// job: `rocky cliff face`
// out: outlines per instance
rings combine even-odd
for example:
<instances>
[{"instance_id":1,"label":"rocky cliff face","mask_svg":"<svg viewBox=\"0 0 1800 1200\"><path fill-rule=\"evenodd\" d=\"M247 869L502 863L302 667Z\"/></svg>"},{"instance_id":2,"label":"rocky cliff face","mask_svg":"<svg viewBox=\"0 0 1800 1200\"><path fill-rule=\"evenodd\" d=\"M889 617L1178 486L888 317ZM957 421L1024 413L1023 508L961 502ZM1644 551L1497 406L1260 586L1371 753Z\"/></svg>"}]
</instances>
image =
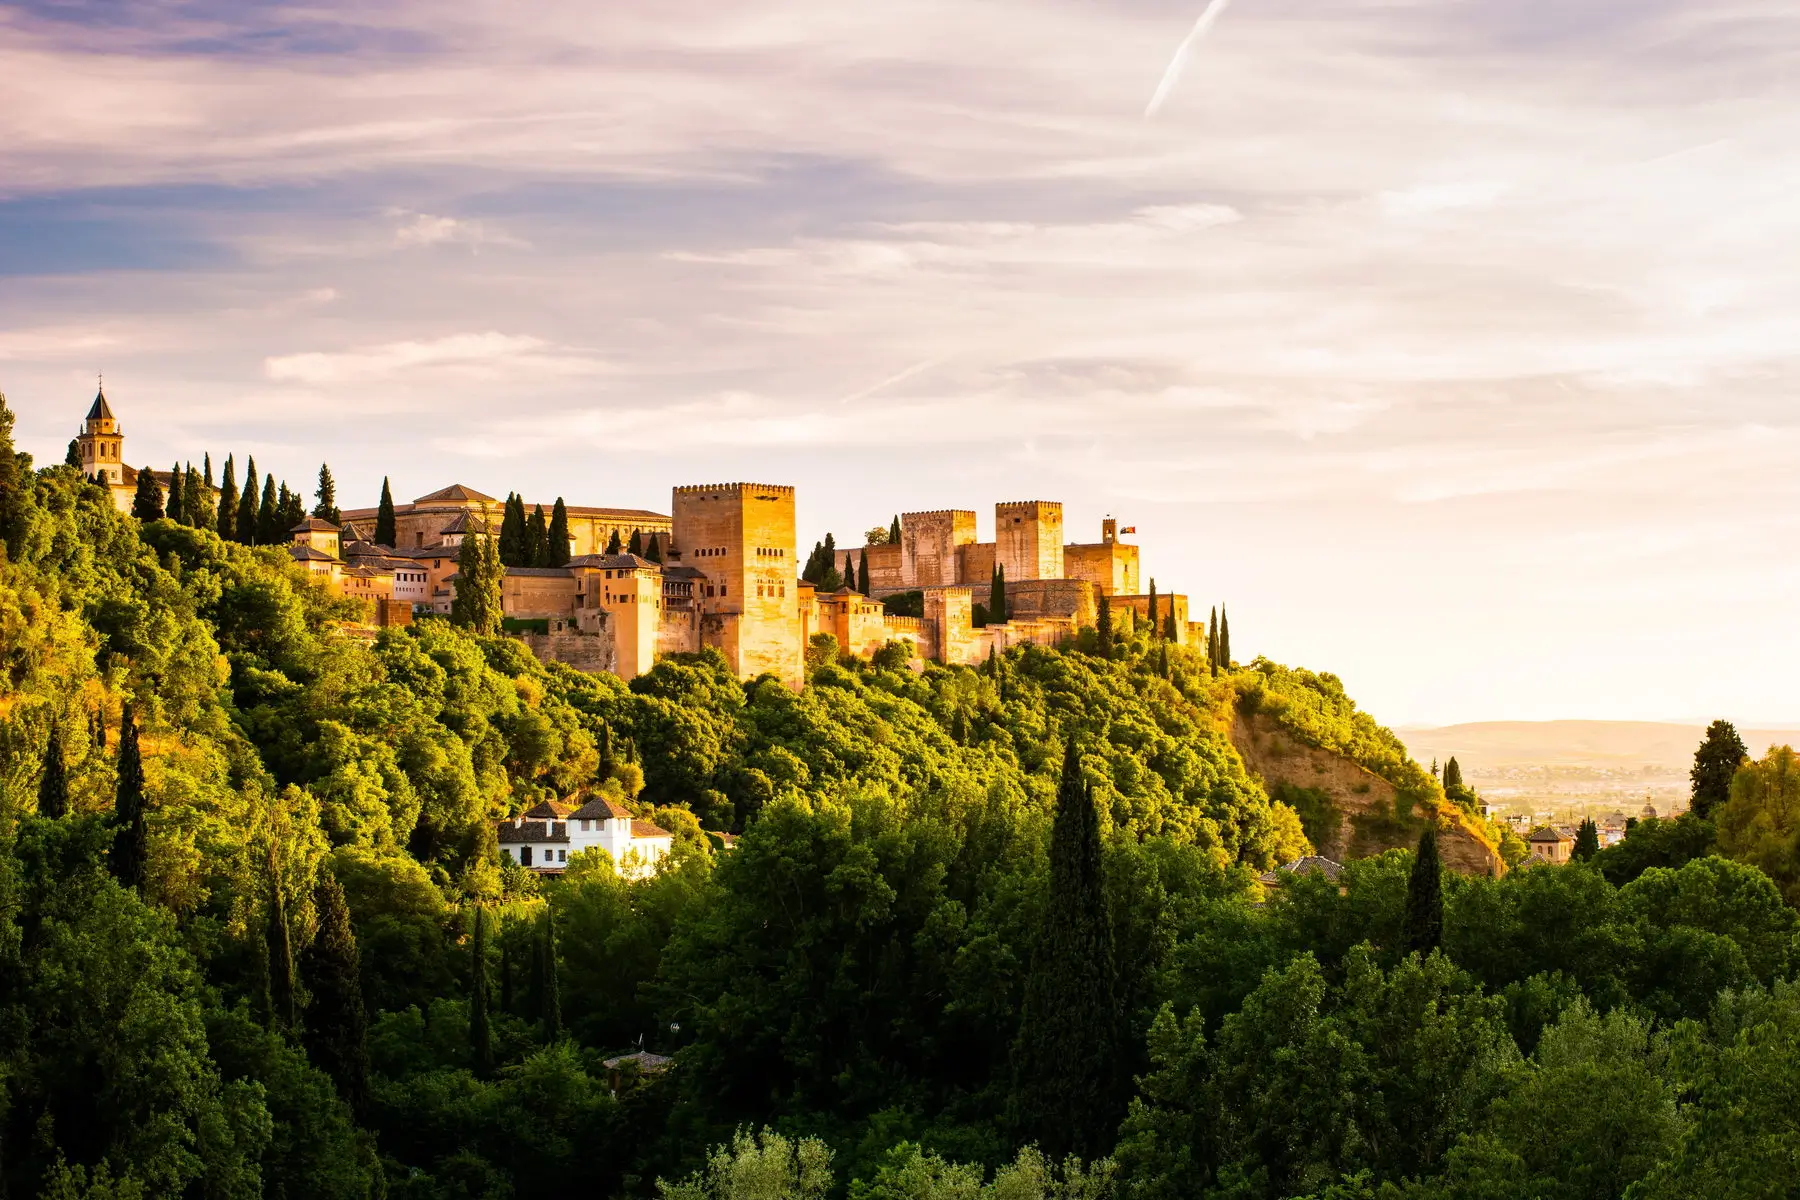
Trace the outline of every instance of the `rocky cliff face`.
<instances>
[{"instance_id":1,"label":"rocky cliff face","mask_svg":"<svg viewBox=\"0 0 1800 1200\"><path fill-rule=\"evenodd\" d=\"M1439 854L1447 867L1466 874L1495 875L1505 871L1499 855L1460 809L1442 803L1429 810L1420 804L1409 811L1396 811L1396 787L1342 755L1298 742L1266 715L1235 712L1230 737L1250 773L1260 778L1271 796L1296 806L1318 853L1339 862L1375 855L1395 847L1413 849L1427 817L1435 816L1439 825Z\"/></svg>"}]
</instances>

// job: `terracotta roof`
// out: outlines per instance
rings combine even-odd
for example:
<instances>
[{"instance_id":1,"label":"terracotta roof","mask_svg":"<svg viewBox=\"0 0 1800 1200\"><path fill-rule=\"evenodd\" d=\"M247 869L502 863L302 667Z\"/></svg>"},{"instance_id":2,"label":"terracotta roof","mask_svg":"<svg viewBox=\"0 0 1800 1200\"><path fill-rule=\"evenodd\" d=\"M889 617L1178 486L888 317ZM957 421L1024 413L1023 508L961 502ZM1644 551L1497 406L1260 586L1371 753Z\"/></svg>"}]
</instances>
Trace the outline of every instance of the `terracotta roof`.
<instances>
[{"instance_id":1,"label":"terracotta roof","mask_svg":"<svg viewBox=\"0 0 1800 1200\"><path fill-rule=\"evenodd\" d=\"M291 556L298 561L312 561L335 562L339 560L315 547L295 543L286 547Z\"/></svg>"},{"instance_id":2,"label":"terracotta roof","mask_svg":"<svg viewBox=\"0 0 1800 1200\"><path fill-rule=\"evenodd\" d=\"M340 533L340 527L317 517L310 517L289 530L290 533L309 532Z\"/></svg>"},{"instance_id":3,"label":"terracotta roof","mask_svg":"<svg viewBox=\"0 0 1800 1200\"><path fill-rule=\"evenodd\" d=\"M602 507L574 506L565 504L565 511L569 516L627 518L664 523L668 523L671 518L667 515L647 510Z\"/></svg>"},{"instance_id":4,"label":"terracotta roof","mask_svg":"<svg viewBox=\"0 0 1800 1200\"><path fill-rule=\"evenodd\" d=\"M1303 857L1277 867L1274 871L1268 872L1259 877L1259 881L1265 883L1275 883L1280 881L1282 875L1299 876L1320 874L1333 881L1339 880L1342 874L1343 867L1335 861L1321 856L1314 855Z\"/></svg>"},{"instance_id":5,"label":"terracotta roof","mask_svg":"<svg viewBox=\"0 0 1800 1200\"><path fill-rule=\"evenodd\" d=\"M580 556L570 560L568 566L592 569L633 570L663 570L661 565L645 558L627 553L614 555L597 554Z\"/></svg>"},{"instance_id":6,"label":"terracotta roof","mask_svg":"<svg viewBox=\"0 0 1800 1200\"><path fill-rule=\"evenodd\" d=\"M114 420L114 415L101 389L97 393L86 419L90 421L99 419Z\"/></svg>"},{"instance_id":7,"label":"terracotta roof","mask_svg":"<svg viewBox=\"0 0 1800 1200\"><path fill-rule=\"evenodd\" d=\"M498 503L497 499L460 484L455 484L414 500L415 505L443 502L475 502Z\"/></svg>"},{"instance_id":8,"label":"terracotta roof","mask_svg":"<svg viewBox=\"0 0 1800 1200\"><path fill-rule=\"evenodd\" d=\"M347 520L341 525L340 536L346 541L361 541L366 540L361 531L353 522Z\"/></svg>"},{"instance_id":9,"label":"terracotta roof","mask_svg":"<svg viewBox=\"0 0 1800 1200\"><path fill-rule=\"evenodd\" d=\"M627 809L612 800L602 797L592 797L571 814L571 819L594 820L619 819L629 819L632 815Z\"/></svg>"},{"instance_id":10,"label":"terracotta roof","mask_svg":"<svg viewBox=\"0 0 1800 1200\"><path fill-rule=\"evenodd\" d=\"M481 517L466 510L459 513L441 530L439 534L453 534L473 532L485 534L490 532L490 525Z\"/></svg>"},{"instance_id":11,"label":"terracotta roof","mask_svg":"<svg viewBox=\"0 0 1800 1200\"><path fill-rule=\"evenodd\" d=\"M553 800L544 800L527 810L523 815L527 818L533 818L563 820L575 811L575 806L566 804Z\"/></svg>"},{"instance_id":12,"label":"terracotta roof","mask_svg":"<svg viewBox=\"0 0 1800 1200\"><path fill-rule=\"evenodd\" d=\"M670 832L650 822L634 819L631 823L631 833L634 838L649 838L672 837Z\"/></svg>"},{"instance_id":13,"label":"terracotta roof","mask_svg":"<svg viewBox=\"0 0 1800 1200\"><path fill-rule=\"evenodd\" d=\"M503 844L534 843L567 843L569 839L566 823L540 820L526 820L516 824L513 820L504 820L498 823L497 840Z\"/></svg>"},{"instance_id":14,"label":"terracotta roof","mask_svg":"<svg viewBox=\"0 0 1800 1200\"><path fill-rule=\"evenodd\" d=\"M1532 831L1527 840L1528 842L1543 843L1556 843L1573 840L1559 830L1546 826L1540 826Z\"/></svg>"}]
</instances>

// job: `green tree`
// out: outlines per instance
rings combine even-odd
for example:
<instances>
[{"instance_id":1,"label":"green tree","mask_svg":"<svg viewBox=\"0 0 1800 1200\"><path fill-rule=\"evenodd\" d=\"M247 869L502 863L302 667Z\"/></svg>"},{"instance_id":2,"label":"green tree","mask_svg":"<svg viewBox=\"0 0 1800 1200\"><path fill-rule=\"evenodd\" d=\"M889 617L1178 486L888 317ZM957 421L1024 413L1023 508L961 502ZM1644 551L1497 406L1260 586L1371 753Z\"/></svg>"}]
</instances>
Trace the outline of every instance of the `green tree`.
<instances>
[{"instance_id":1,"label":"green tree","mask_svg":"<svg viewBox=\"0 0 1800 1200\"><path fill-rule=\"evenodd\" d=\"M502 587L505 573L492 539L477 533L464 534L460 547L451 618L454 623L479 635L490 636L499 632L503 615Z\"/></svg>"},{"instance_id":2,"label":"green tree","mask_svg":"<svg viewBox=\"0 0 1800 1200\"><path fill-rule=\"evenodd\" d=\"M110 862L110 870L123 886L142 893L148 864L147 801L138 727L133 707L127 703L122 714L117 761L117 781L113 822L116 830Z\"/></svg>"},{"instance_id":3,"label":"green tree","mask_svg":"<svg viewBox=\"0 0 1800 1200\"><path fill-rule=\"evenodd\" d=\"M552 567L563 567L570 561L571 536L566 505L560 495L555 501L547 532L547 554L545 565ZM653 537L651 548L657 555L651 560L661 562L660 552Z\"/></svg>"},{"instance_id":4,"label":"green tree","mask_svg":"<svg viewBox=\"0 0 1800 1200\"><path fill-rule=\"evenodd\" d=\"M529 542L526 515L522 499L517 493L509 493L505 505L498 543L498 555L503 565L509 567L523 567L528 565L529 553Z\"/></svg>"},{"instance_id":5,"label":"green tree","mask_svg":"<svg viewBox=\"0 0 1800 1200\"><path fill-rule=\"evenodd\" d=\"M900 517L897 513L893 518L890 526L889 535L889 544L896 545L901 545L902 529Z\"/></svg>"},{"instance_id":6,"label":"green tree","mask_svg":"<svg viewBox=\"0 0 1800 1200\"><path fill-rule=\"evenodd\" d=\"M216 531L220 537L228 541L238 540L235 533L240 500L236 482L233 456L228 455L222 474L220 495L216 518L217 522Z\"/></svg>"},{"instance_id":7,"label":"green tree","mask_svg":"<svg viewBox=\"0 0 1800 1200\"><path fill-rule=\"evenodd\" d=\"M1692 786L1690 811L1702 820L1710 819L1714 811L1730 800L1733 779L1739 768L1749 758L1748 749L1732 723L1716 719L1708 728L1704 738L1696 753L1690 776Z\"/></svg>"},{"instance_id":8,"label":"green tree","mask_svg":"<svg viewBox=\"0 0 1800 1200\"><path fill-rule=\"evenodd\" d=\"M1791 903L1800 903L1800 756L1789 746L1776 746L1761 759L1744 762L1732 780L1730 801L1714 811L1718 848L1728 856L1757 867L1773 878Z\"/></svg>"},{"instance_id":9,"label":"green tree","mask_svg":"<svg viewBox=\"0 0 1800 1200\"><path fill-rule=\"evenodd\" d=\"M536 505L527 520L526 535L526 566L541 568L551 565L549 559L550 552L547 520L541 505Z\"/></svg>"},{"instance_id":10,"label":"green tree","mask_svg":"<svg viewBox=\"0 0 1800 1200\"><path fill-rule=\"evenodd\" d=\"M661 564L663 561L663 553L660 540L660 534L652 533L645 550L645 558L649 561Z\"/></svg>"},{"instance_id":11,"label":"green tree","mask_svg":"<svg viewBox=\"0 0 1800 1200\"><path fill-rule=\"evenodd\" d=\"M1442 783L1444 791L1448 793L1455 789L1462 789L1464 785L1463 774L1457 759L1453 756L1444 764Z\"/></svg>"},{"instance_id":12,"label":"green tree","mask_svg":"<svg viewBox=\"0 0 1800 1200\"><path fill-rule=\"evenodd\" d=\"M249 545L258 544L258 536L262 521L261 492L254 457L248 459L241 496L234 523L236 540L242 544Z\"/></svg>"},{"instance_id":13,"label":"green tree","mask_svg":"<svg viewBox=\"0 0 1800 1200\"><path fill-rule=\"evenodd\" d=\"M336 498L335 481L328 464L322 464L319 471L316 493L317 502L312 511L312 516L336 525L342 525L341 513Z\"/></svg>"},{"instance_id":14,"label":"green tree","mask_svg":"<svg viewBox=\"0 0 1800 1200\"><path fill-rule=\"evenodd\" d=\"M1426 955L1438 948L1443 938L1444 914L1441 865L1437 843L1436 824L1428 821L1419 839L1408 887L1403 927L1403 943L1407 952Z\"/></svg>"},{"instance_id":15,"label":"green tree","mask_svg":"<svg viewBox=\"0 0 1800 1200\"><path fill-rule=\"evenodd\" d=\"M374 532L374 544L394 549L398 542L396 514L389 479L384 476Z\"/></svg>"},{"instance_id":16,"label":"green tree","mask_svg":"<svg viewBox=\"0 0 1800 1200\"><path fill-rule=\"evenodd\" d=\"M1153 639L1161 635L1162 629L1159 613L1157 590L1154 578L1151 578L1150 585L1147 617L1150 633Z\"/></svg>"},{"instance_id":17,"label":"green tree","mask_svg":"<svg viewBox=\"0 0 1800 1200\"><path fill-rule=\"evenodd\" d=\"M1114 651L1114 633L1109 596L1103 592L1098 595L1097 616L1097 647L1099 655L1103 658L1111 658Z\"/></svg>"},{"instance_id":18,"label":"green tree","mask_svg":"<svg viewBox=\"0 0 1800 1200\"><path fill-rule=\"evenodd\" d=\"M57 820L67 814L69 808L66 768L60 721L52 720L44 752L38 787L37 812L41 817Z\"/></svg>"},{"instance_id":19,"label":"green tree","mask_svg":"<svg viewBox=\"0 0 1800 1200\"><path fill-rule=\"evenodd\" d=\"M164 507L166 517L178 523L189 524L186 506L184 480L179 461L171 467L170 482Z\"/></svg>"},{"instance_id":20,"label":"green tree","mask_svg":"<svg viewBox=\"0 0 1800 1200\"><path fill-rule=\"evenodd\" d=\"M265 914L265 960L268 984L269 1016L274 1027L284 1030L293 1030L296 1023L294 963L292 949L292 938L276 843L271 839L266 846L264 883L267 891Z\"/></svg>"},{"instance_id":21,"label":"green tree","mask_svg":"<svg viewBox=\"0 0 1800 1200\"><path fill-rule=\"evenodd\" d=\"M642 557L644 549L641 529L634 528L631 533L626 552L635 556Z\"/></svg>"},{"instance_id":22,"label":"green tree","mask_svg":"<svg viewBox=\"0 0 1800 1200\"><path fill-rule=\"evenodd\" d=\"M1170 642L1180 642L1180 632L1178 628L1176 616L1172 608L1166 616L1164 632L1165 639Z\"/></svg>"},{"instance_id":23,"label":"green tree","mask_svg":"<svg viewBox=\"0 0 1800 1200\"><path fill-rule=\"evenodd\" d=\"M189 463L185 470L184 495L184 523L197 528L213 529L216 519L210 483L203 480L199 472Z\"/></svg>"},{"instance_id":24,"label":"green tree","mask_svg":"<svg viewBox=\"0 0 1800 1200\"><path fill-rule=\"evenodd\" d=\"M64 465L81 470L83 465L79 452L79 439L71 439L68 444L65 456Z\"/></svg>"},{"instance_id":25,"label":"green tree","mask_svg":"<svg viewBox=\"0 0 1800 1200\"><path fill-rule=\"evenodd\" d=\"M359 953L344 890L329 872L322 873L313 894L319 930L302 956L302 975L311 997L306 1014L304 1043L310 1059L334 1081L340 1095L359 1118L367 1112L369 1093L366 1007L362 991Z\"/></svg>"},{"instance_id":26,"label":"green tree","mask_svg":"<svg viewBox=\"0 0 1800 1200\"><path fill-rule=\"evenodd\" d=\"M280 545L291 540L290 532L307 518L302 496L282 481L278 490L272 491L273 476L265 476L264 491L264 506L259 527L259 542L268 545Z\"/></svg>"},{"instance_id":27,"label":"green tree","mask_svg":"<svg viewBox=\"0 0 1800 1200\"><path fill-rule=\"evenodd\" d=\"M1585 819L1580 823L1571 856L1576 860L1584 862L1592 860L1598 853L1600 848L1597 824L1591 819Z\"/></svg>"},{"instance_id":28,"label":"green tree","mask_svg":"<svg viewBox=\"0 0 1800 1200\"><path fill-rule=\"evenodd\" d=\"M730 1146L718 1146L711 1154L704 1169L679 1183L657 1180L658 1200L823 1200L832 1188L831 1153L822 1141L811 1137L792 1140L765 1127L758 1135L739 1128Z\"/></svg>"},{"instance_id":29,"label":"green tree","mask_svg":"<svg viewBox=\"0 0 1800 1200\"><path fill-rule=\"evenodd\" d=\"M1003 564L996 564L993 572L988 610L990 624L1005 624L1010 619L1006 591L1006 578Z\"/></svg>"},{"instance_id":30,"label":"green tree","mask_svg":"<svg viewBox=\"0 0 1800 1200\"><path fill-rule=\"evenodd\" d=\"M555 1042L562 1037L561 985L559 971L559 952L554 908L546 906L540 919L541 923L539 957L541 976L539 985L540 1013L546 1042Z\"/></svg>"},{"instance_id":31,"label":"green tree","mask_svg":"<svg viewBox=\"0 0 1800 1200\"><path fill-rule=\"evenodd\" d=\"M611 532L604 551L608 555L617 555L623 553L623 546L618 529L614 528Z\"/></svg>"},{"instance_id":32,"label":"green tree","mask_svg":"<svg viewBox=\"0 0 1800 1200\"><path fill-rule=\"evenodd\" d=\"M1229 670L1235 661L1232 652L1228 612L1223 604L1220 609L1219 656L1219 665L1221 670Z\"/></svg>"},{"instance_id":33,"label":"green tree","mask_svg":"<svg viewBox=\"0 0 1800 1200\"><path fill-rule=\"evenodd\" d=\"M859 564L857 570L857 578L859 582L859 589L863 594L872 596L872 585L870 577L870 568L868 559L867 546L861 550Z\"/></svg>"},{"instance_id":34,"label":"green tree","mask_svg":"<svg viewBox=\"0 0 1800 1200\"><path fill-rule=\"evenodd\" d=\"M1118 1096L1121 1066L1112 936L1102 874L1098 813L1072 737L1066 746L1050 844L1050 866L1045 911L1026 981L1014 1056L1012 1122L1023 1140L1033 1141L1055 1157L1074 1152L1090 1156L1110 1147L1123 1107Z\"/></svg>"},{"instance_id":35,"label":"green tree","mask_svg":"<svg viewBox=\"0 0 1800 1200\"><path fill-rule=\"evenodd\" d=\"M136 489L131 514L139 520L146 522L158 520L164 516L164 492L150 467L146 466L138 472Z\"/></svg>"},{"instance_id":36,"label":"green tree","mask_svg":"<svg viewBox=\"0 0 1800 1200\"><path fill-rule=\"evenodd\" d=\"M1207 638L1207 650L1209 671L1212 676L1216 677L1219 672L1219 647L1217 610L1216 606L1210 611Z\"/></svg>"},{"instance_id":37,"label":"green tree","mask_svg":"<svg viewBox=\"0 0 1800 1200\"><path fill-rule=\"evenodd\" d=\"M854 592L861 592L856 572L855 560L847 557L845 562L844 585Z\"/></svg>"},{"instance_id":38,"label":"green tree","mask_svg":"<svg viewBox=\"0 0 1800 1200\"><path fill-rule=\"evenodd\" d=\"M487 939L485 911L480 904L473 907L473 925L470 974L469 1031L471 1057L478 1075L485 1077L491 1074L494 1066L494 1048L489 1009L489 991Z\"/></svg>"},{"instance_id":39,"label":"green tree","mask_svg":"<svg viewBox=\"0 0 1800 1200\"><path fill-rule=\"evenodd\" d=\"M19 462L13 435L15 416L7 405L4 394L0 392L0 543L4 544L8 558L16 560L19 556L27 506L27 484Z\"/></svg>"},{"instance_id":40,"label":"green tree","mask_svg":"<svg viewBox=\"0 0 1800 1200\"><path fill-rule=\"evenodd\" d=\"M203 483L206 489L210 490L215 487L213 468L210 457L210 451L203 454Z\"/></svg>"}]
</instances>

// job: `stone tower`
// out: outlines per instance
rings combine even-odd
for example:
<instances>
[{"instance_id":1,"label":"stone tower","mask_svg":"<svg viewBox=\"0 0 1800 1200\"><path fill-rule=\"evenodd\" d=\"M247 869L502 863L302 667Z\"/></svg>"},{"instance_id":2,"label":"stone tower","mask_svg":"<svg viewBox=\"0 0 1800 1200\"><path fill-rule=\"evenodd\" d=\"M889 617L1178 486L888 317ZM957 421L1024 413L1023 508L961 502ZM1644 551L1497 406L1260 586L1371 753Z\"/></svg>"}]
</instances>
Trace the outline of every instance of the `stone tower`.
<instances>
[{"instance_id":1,"label":"stone tower","mask_svg":"<svg viewBox=\"0 0 1800 1200\"><path fill-rule=\"evenodd\" d=\"M108 485L118 487L125 483L122 450L123 436L103 392L103 386L97 393L77 440L83 471L90 476L103 476Z\"/></svg>"},{"instance_id":2,"label":"stone tower","mask_svg":"<svg viewBox=\"0 0 1800 1200\"><path fill-rule=\"evenodd\" d=\"M996 561L1005 568L1007 581L1060 579L1064 577L1063 507L1059 502L1028 501L996 504Z\"/></svg>"},{"instance_id":3,"label":"stone tower","mask_svg":"<svg viewBox=\"0 0 1800 1200\"><path fill-rule=\"evenodd\" d=\"M696 587L695 606L700 613L700 644L718 648L739 675L746 678L768 672L797 685L803 674L797 583L795 489L789 486L743 483L675 487L672 499L672 536L684 566L700 571L705 579Z\"/></svg>"}]
</instances>

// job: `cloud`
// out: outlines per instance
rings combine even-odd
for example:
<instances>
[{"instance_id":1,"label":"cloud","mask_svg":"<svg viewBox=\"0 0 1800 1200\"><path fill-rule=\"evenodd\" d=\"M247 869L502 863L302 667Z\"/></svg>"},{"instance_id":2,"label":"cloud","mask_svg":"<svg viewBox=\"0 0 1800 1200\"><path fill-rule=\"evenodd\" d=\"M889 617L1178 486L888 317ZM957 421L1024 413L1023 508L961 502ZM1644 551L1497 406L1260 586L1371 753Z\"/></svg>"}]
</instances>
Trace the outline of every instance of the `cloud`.
<instances>
[{"instance_id":1,"label":"cloud","mask_svg":"<svg viewBox=\"0 0 1800 1200\"><path fill-rule=\"evenodd\" d=\"M449 376L476 382L511 381L523 378L580 376L597 372L598 364L586 357L554 348L538 337L491 332L450 335L428 340L401 341L337 352L315 351L272 357L264 361L264 373L271 381L325 387L376 382L392 379Z\"/></svg>"},{"instance_id":2,"label":"cloud","mask_svg":"<svg viewBox=\"0 0 1800 1200\"><path fill-rule=\"evenodd\" d=\"M484 245L526 249L527 243L479 221L460 220L452 217L397 211L390 214L398 222L394 235L396 244L402 247L425 247L444 244L460 244L469 246L474 252Z\"/></svg>"}]
</instances>

